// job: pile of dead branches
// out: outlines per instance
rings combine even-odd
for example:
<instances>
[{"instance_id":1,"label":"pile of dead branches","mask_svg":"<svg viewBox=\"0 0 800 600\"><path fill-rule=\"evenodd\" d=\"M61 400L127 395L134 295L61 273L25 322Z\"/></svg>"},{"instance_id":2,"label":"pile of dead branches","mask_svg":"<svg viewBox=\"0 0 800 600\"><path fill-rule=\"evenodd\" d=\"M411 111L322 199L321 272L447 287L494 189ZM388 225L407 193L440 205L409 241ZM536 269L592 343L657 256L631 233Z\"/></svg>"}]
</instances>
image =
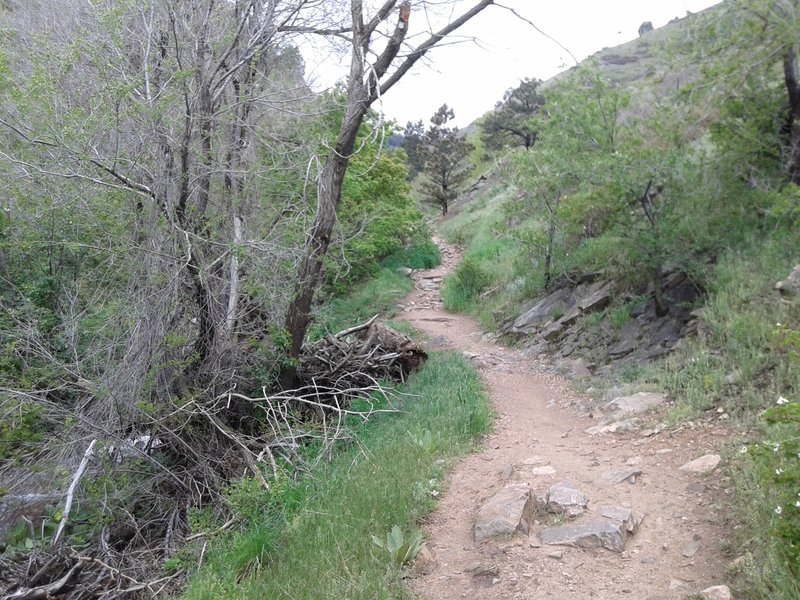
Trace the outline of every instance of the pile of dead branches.
<instances>
[{"instance_id":1,"label":"pile of dead branches","mask_svg":"<svg viewBox=\"0 0 800 600\"><path fill-rule=\"evenodd\" d=\"M241 393L235 385L213 396L161 396L161 411L149 413L140 428L116 432L85 418L40 449L40 462L30 457L31 464L56 464L73 471L72 478L26 479L13 464L0 465L0 483L18 482L11 492L45 491L54 497L53 506L63 507L58 497L66 499L55 536L46 529L43 509L28 519L30 547L16 550L14 559L0 553L0 600L86 600L90 598L146 598L174 594L186 580L183 571L165 576L162 562L183 546L211 533L191 531L188 515L193 506L213 507L214 517L225 524L221 529L240 524L241 518L227 506L223 490L246 471L266 489L280 472L312 472L320 462L330 459L341 445L358 444L357 426L378 414L398 411L394 400L403 394L385 381L403 382L426 359L426 352L408 338L373 319L305 346L298 370L299 387L279 392L262 387L261 393ZM110 492L99 496L80 491L84 484L101 480ZM202 563L205 544L197 560ZM65 446L75 452L64 455ZM68 435L73 444L63 444Z\"/></svg>"},{"instance_id":2,"label":"pile of dead branches","mask_svg":"<svg viewBox=\"0 0 800 600\"><path fill-rule=\"evenodd\" d=\"M368 386L379 380L388 380L402 382L425 361L427 355L423 348L408 337L376 321L377 315L368 321L335 334L330 334L314 343L304 345L298 370L298 378L307 385L317 385L334 388Z\"/></svg>"},{"instance_id":3,"label":"pile of dead branches","mask_svg":"<svg viewBox=\"0 0 800 600\"><path fill-rule=\"evenodd\" d=\"M87 600L99 598L120 598L155 597L177 591L184 578L184 573L180 571L168 576L145 582L140 582L107 562L92 555L75 553L72 549L63 548L52 552L39 551L31 553L24 564L3 560L0 556L0 564L4 569L5 578L15 581L6 588L1 600L49 600L55 598L68 598L72 600Z\"/></svg>"}]
</instances>

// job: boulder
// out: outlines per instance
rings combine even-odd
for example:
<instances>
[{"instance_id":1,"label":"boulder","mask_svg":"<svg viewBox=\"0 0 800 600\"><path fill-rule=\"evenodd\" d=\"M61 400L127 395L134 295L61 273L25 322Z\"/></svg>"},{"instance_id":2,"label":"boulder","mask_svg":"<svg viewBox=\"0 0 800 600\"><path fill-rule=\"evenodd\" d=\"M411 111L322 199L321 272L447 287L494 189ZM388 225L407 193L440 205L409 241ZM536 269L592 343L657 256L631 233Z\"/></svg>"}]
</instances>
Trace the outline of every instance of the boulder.
<instances>
[{"instance_id":1,"label":"boulder","mask_svg":"<svg viewBox=\"0 0 800 600\"><path fill-rule=\"evenodd\" d=\"M564 481L553 485L549 488L540 501L540 507L543 511L555 514L562 514L572 517L580 516L586 510L588 503L588 498L576 487L572 483Z\"/></svg>"},{"instance_id":2,"label":"boulder","mask_svg":"<svg viewBox=\"0 0 800 600\"><path fill-rule=\"evenodd\" d=\"M644 21L640 26L638 30L638 35L641 37L650 32L654 30L653 24L649 21Z\"/></svg>"},{"instance_id":3,"label":"boulder","mask_svg":"<svg viewBox=\"0 0 800 600\"><path fill-rule=\"evenodd\" d=\"M702 597L708 600L731 600L732 597L730 589L725 585L717 585L719 586L714 586L704 589L701 593Z\"/></svg>"},{"instance_id":4,"label":"boulder","mask_svg":"<svg viewBox=\"0 0 800 600\"><path fill-rule=\"evenodd\" d=\"M795 297L800 296L800 265L796 265L786 279L780 281L775 284L775 289L779 291L782 296L789 297Z\"/></svg>"},{"instance_id":5,"label":"boulder","mask_svg":"<svg viewBox=\"0 0 800 600\"><path fill-rule=\"evenodd\" d=\"M474 539L479 542L489 538L516 534L521 533L527 534L529 530L533 506L530 486L526 483L508 485L491 499L479 510L474 529Z\"/></svg>"},{"instance_id":6,"label":"boulder","mask_svg":"<svg viewBox=\"0 0 800 600\"><path fill-rule=\"evenodd\" d=\"M578 359L560 360L555 363L556 370L573 378L580 379L588 378L592 376L592 372L588 363L582 358L576 358Z\"/></svg>"},{"instance_id":7,"label":"boulder","mask_svg":"<svg viewBox=\"0 0 800 600\"><path fill-rule=\"evenodd\" d=\"M689 462L680 467L681 472L682 471L701 474L710 472L716 469L721 461L721 457L717 454L707 454Z\"/></svg>"},{"instance_id":8,"label":"boulder","mask_svg":"<svg viewBox=\"0 0 800 600\"><path fill-rule=\"evenodd\" d=\"M620 333L619 340L607 351L610 357L617 359L631 353L639 344L643 331L638 319L630 321L625 325Z\"/></svg>"}]
</instances>

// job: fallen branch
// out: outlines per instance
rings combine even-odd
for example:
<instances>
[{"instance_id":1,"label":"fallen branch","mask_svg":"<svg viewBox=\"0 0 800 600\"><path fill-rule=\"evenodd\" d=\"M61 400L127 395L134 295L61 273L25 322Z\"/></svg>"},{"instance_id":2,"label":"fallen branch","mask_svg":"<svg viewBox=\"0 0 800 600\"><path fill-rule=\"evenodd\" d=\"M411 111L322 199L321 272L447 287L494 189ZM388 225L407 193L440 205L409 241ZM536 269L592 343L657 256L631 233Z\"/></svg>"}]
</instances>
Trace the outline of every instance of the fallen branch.
<instances>
[{"instance_id":1,"label":"fallen branch","mask_svg":"<svg viewBox=\"0 0 800 600\"><path fill-rule=\"evenodd\" d=\"M33 588L22 587L13 593L4 597L3 600L50 600L52 597L67 593L74 585L77 578L89 559L84 557L78 560L63 577L53 583Z\"/></svg>"},{"instance_id":2,"label":"fallen branch","mask_svg":"<svg viewBox=\"0 0 800 600\"><path fill-rule=\"evenodd\" d=\"M55 547L59 541L67 524L73 501L75 491L92 455L97 439L93 439L86 450L80 464L73 477L67 493L66 501L63 515L55 535L53 539L51 547Z\"/></svg>"}]
</instances>

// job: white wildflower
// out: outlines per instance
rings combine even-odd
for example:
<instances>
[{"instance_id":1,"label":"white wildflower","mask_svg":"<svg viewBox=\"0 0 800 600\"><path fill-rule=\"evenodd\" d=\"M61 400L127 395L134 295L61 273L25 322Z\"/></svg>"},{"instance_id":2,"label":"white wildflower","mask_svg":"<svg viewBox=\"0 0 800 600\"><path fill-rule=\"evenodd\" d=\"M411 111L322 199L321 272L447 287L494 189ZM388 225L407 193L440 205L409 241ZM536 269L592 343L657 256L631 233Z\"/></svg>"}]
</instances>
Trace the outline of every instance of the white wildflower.
<instances>
[{"instance_id":1,"label":"white wildflower","mask_svg":"<svg viewBox=\"0 0 800 600\"><path fill-rule=\"evenodd\" d=\"M774 514L780 515L782 512L782 508L781 506L777 506L774 511L776 513Z\"/></svg>"},{"instance_id":2,"label":"white wildflower","mask_svg":"<svg viewBox=\"0 0 800 600\"><path fill-rule=\"evenodd\" d=\"M789 401L785 398L781 396L780 395L778 399L776 402L777 405L782 405L788 403Z\"/></svg>"},{"instance_id":3,"label":"white wildflower","mask_svg":"<svg viewBox=\"0 0 800 600\"><path fill-rule=\"evenodd\" d=\"M781 468L779 468L775 470L775 474L778 475L782 475L784 472L785 471Z\"/></svg>"},{"instance_id":4,"label":"white wildflower","mask_svg":"<svg viewBox=\"0 0 800 600\"><path fill-rule=\"evenodd\" d=\"M743 445L740 449L740 454L744 454L748 452L748 449L746 445Z\"/></svg>"}]
</instances>

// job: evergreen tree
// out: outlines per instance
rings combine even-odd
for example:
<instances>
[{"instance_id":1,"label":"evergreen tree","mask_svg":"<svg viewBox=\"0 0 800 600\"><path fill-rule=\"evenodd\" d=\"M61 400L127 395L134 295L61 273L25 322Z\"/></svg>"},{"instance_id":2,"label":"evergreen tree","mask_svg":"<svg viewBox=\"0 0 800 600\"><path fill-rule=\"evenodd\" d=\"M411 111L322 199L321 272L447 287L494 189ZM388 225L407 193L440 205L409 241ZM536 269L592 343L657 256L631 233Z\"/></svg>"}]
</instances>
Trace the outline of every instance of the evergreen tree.
<instances>
[{"instance_id":1,"label":"evergreen tree","mask_svg":"<svg viewBox=\"0 0 800 600\"><path fill-rule=\"evenodd\" d=\"M537 131L531 120L540 110L544 103L544 96L540 94L538 89L542 82L537 79L525 79L518 87L507 90L502 101L497 103L493 112L486 115L480 125L483 131L482 138L488 148L497 149L514 144L522 144L527 151L534 145L537 139Z\"/></svg>"},{"instance_id":2,"label":"evergreen tree","mask_svg":"<svg viewBox=\"0 0 800 600\"><path fill-rule=\"evenodd\" d=\"M408 122L402 134L403 138L402 147L405 151L408 158L409 175L409 179L413 179L417 174L423 170L424 164L424 160L421 149L421 144L424 142L425 128L423 123L420 119L417 123Z\"/></svg>"},{"instance_id":3,"label":"evergreen tree","mask_svg":"<svg viewBox=\"0 0 800 600\"><path fill-rule=\"evenodd\" d=\"M428 201L439 206L443 216L447 214L450 203L457 197L460 185L468 178L470 167L468 157L474 146L466 140L457 127L448 127L448 123L454 118L454 110L445 104L437 110L431 120L432 125L426 133L421 149L424 165L425 178L422 185L422 192Z\"/></svg>"}]
</instances>

